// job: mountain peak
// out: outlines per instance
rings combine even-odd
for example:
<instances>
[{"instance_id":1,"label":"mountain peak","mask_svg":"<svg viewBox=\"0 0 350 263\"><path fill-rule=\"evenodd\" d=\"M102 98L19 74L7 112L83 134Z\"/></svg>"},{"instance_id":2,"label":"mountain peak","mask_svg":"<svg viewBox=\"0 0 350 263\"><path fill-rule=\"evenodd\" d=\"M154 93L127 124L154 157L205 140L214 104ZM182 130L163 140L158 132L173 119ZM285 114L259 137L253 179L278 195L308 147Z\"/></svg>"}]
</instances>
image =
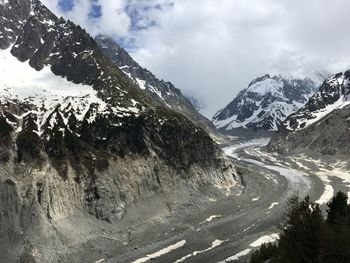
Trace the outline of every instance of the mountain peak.
<instances>
[{"instance_id":1,"label":"mountain peak","mask_svg":"<svg viewBox=\"0 0 350 263\"><path fill-rule=\"evenodd\" d=\"M271 77L269 73L252 81L247 88L241 91L234 100L223 109L213 116L213 122L215 126L221 130L228 131L238 128L247 128L257 130L277 130L279 125L286 117L294 112L306 103L308 98L317 90L318 84L313 81L309 78L297 78L290 76L279 75Z\"/></svg>"},{"instance_id":2,"label":"mountain peak","mask_svg":"<svg viewBox=\"0 0 350 263\"><path fill-rule=\"evenodd\" d=\"M303 129L320 120L325 116L329 114L336 109L341 108L348 104L350 99L349 94L350 93L349 86L349 82L350 74L348 70L343 73L333 74L331 77L327 78L319 89L309 100L304 106L287 118L283 124L283 128L290 130L299 130Z\"/></svg>"},{"instance_id":3,"label":"mountain peak","mask_svg":"<svg viewBox=\"0 0 350 263\"><path fill-rule=\"evenodd\" d=\"M350 139L349 127L350 111L350 72L346 71L343 73L338 73L333 75L326 79L316 93L310 98L306 104L297 111L292 114L280 125L277 133L272 139L269 145L271 149L277 150L283 153L292 152L296 150L307 150L309 153L327 155L333 155L337 153L349 153L348 147Z\"/></svg>"},{"instance_id":4,"label":"mountain peak","mask_svg":"<svg viewBox=\"0 0 350 263\"><path fill-rule=\"evenodd\" d=\"M210 121L200 114L196 108L196 104L193 105L189 99L182 94L181 90L178 89L170 82L159 79L153 73L141 66L129 55L127 51L119 46L114 39L107 35L98 35L95 39L104 54L129 78L142 90L153 99L158 101L162 105L178 112L184 115L193 122L207 129L209 126L212 133L214 129Z\"/></svg>"},{"instance_id":5,"label":"mountain peak","mask_svg":"<svg viewBox=\"0 0 350 263\"><path fill-rule=\"evenodd\" d=\"M270 79L270 75L268 74L266 74L264 75L253 80L253 81L249 83L248 87L249 87L255 84L255 83L263 81L267 79Z\"/></svg>"}]
</instances>

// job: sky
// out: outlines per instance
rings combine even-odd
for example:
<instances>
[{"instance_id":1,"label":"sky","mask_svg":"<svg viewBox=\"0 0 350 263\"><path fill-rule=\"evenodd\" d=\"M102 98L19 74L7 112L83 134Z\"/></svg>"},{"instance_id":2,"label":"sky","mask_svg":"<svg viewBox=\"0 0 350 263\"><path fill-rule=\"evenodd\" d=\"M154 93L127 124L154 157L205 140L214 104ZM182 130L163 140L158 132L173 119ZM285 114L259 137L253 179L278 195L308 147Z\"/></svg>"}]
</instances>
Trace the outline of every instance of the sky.
<instances>
[{"instance_id":1,"label":"sky","mask_svg":"<svg viewBox=\"0 0 350 263\"><path fill-rule=\"evenodd\" d=\"M350 36L348 32L350 4L349 0L232 0L41 0L56 14L71 20L85 28L93 35L101 33L113 36L119 44L126 48L138 63L150 70L160 78L171 82L186 95L196 97L203 105L202 113L210 118L228 103L254 79L267 73L272 75L283 74L303 77L312 75L316 70L327 70L333 74L350 68Z\"/></svg>"}]
</instances>

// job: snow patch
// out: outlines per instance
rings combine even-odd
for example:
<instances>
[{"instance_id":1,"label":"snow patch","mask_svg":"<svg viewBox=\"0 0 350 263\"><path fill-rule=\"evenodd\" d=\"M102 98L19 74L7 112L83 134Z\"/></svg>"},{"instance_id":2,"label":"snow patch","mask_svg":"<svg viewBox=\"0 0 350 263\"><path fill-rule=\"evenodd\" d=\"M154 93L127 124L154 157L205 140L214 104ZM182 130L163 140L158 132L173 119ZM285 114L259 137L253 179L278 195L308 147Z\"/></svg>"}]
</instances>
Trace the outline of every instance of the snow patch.
<instances>
[{"instance_id":1,"label":"snow patch","mask_svg":"<svg viewBox=\"0 0 350 263\"><path fill-rule=\"evenodd\" d=\"M274 234L264 236L258 239L249 245L251 246L249 247L255 247L253 248L259 247L263 244L268 243L277 242L275 241L279 240L279 234L275 233L272 233Z\"/></svg>"},{"instance_id":2,"label":"snow patch","mask_svg":"<svg viewBox=\"0 0 350 263\"><path fill-rule=\"evenodd\" d=\"M209 222L210 222L214 219L220 218L223 216L219 215L213 215L211 216L204 221Z\"/></svg>"},{"instance_id":3,"label":"snow patch","mask_svg":"<svg viewBox=\"0 0 350 263\"><path fill-rule=\"evenodd\" d=\"M139 87L143 90L147 89L146 88L146 87L145 84L146 86L146 81L144 80L142 80L138 78L136 78L136 81Z\"/></svg>"},{"instance_id":4,"label":"snow patch","mask_svg":"<svg viewBox=\"0 0 350 263\"><path fill-rule=\"evenodd\" d=\"M329 185L325 185L325 189L323 193L320 198L315 202L319 204L320 204L320 205L328 203L332 198L334 194L334 190L332 186L328 184Z\"/></svg>"},{"instance_id":5,"label":"snow patch","mask_svg":"<svg viewBox=\"0 0 350 263\"><path fill-rule=\"evenodd\" d=\"M277 202L273 202L275 203L272 203L268 209L270 210L274 207L280 204Z\"/></svg>"},{"instance_id":6,"label":"snow patch","mask_svg":"<svg viewBox=\"0 0 350 263\"><path fill-rule=\"evenodd\" d=\"M143 263L149 261L153 259L164 255L169 253L174 250L178 249L182 247L186 244L186 240L181 240L183 241L180 241L175 244L169 246L155 253L151 254L132 262L133 263Z\"/></svg>"},{"instance_id":7,"label":"snow patch","mask_svg":"<svg viewBox=\"0 0 350 263\"><path fill-rule=\"evenodd\" d=\"M319 204L321 204L319 205L325 204L332 199L332 198L334 194L334 190L332 186L330 185L331 181L328 176L325 175L321 173L318 174L318 175L321 180L324 184L325 188L324 191L319 199L316 201L314 202Z\"/></svg>"},{"instance_id":8,"label":"snow patch","mask_svg":"<svg viewBox=\"0 0 350 263\"><path fill-rule=\"evenodd\" d=\"M226 241L228 240L223 241L221 240L214 240L209 248L205 249L206 250L195 251L190 254L187 255L177 260L175 263L183 262L184 261L191 257L207 252L213 249L218 246L219 246Z\"/></svg>"},{"instance_id":9,"label":"snow patch","mask_svg":"<svg viewBox=\"0 0 350 263\"><path fill-rule=\"evenodd\" d=\"M252 249L246 249L236 254L235 255L228 258L221 262L218 263L225 263L237 260L240 260L238 259L249 254L251 250Z\"/></svg>"},{"instance_id":10,"label":"snow patch","mask_svg":"<svg viewBox=\"0 0 350 263\"><path fill-rule=\"evenodd\" d=\"M244 250L232 256L227 258L223 261L219 262L220 263L227 263L232 261L239 260L240 258L249 254L252 248L256 248L261 246L262 244L276 242L278 239L279 241L279 234L275 233L261 237L249 245L250 248Z\"/></svg>"}]
</instances>

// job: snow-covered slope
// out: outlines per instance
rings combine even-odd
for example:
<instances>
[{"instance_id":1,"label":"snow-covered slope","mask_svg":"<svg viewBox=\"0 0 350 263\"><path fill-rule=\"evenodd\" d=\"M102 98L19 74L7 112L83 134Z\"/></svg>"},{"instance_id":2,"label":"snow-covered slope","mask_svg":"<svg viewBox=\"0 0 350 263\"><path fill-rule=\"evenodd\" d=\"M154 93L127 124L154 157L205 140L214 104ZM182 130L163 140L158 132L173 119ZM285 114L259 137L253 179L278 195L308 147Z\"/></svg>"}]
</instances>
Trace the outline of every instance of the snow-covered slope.
<instances>
[{"instance_id":1,"label":"snow-covered slope","mask_svg":"<svg viewBox=\"0 0 350 263\"><path fill-rule=\"evenodd\" d=\"M308 152L319 153L328 155L337 153L348 154L350 150L350 87L349 83L350 77L350 71L336 74L328 78L317 91L302 108L288 117L279 128L278 132L272 139L269 145L271 149L283 152L303 151Z\"/></svg>"},{"instance_id":2,"label":"snow-covered slope","mask_svg":"<svg viewBox=\"0 0 350 263\"><path fill-rule=\"evenodd\" d=\"M64 118L66 124L71 114L81 122L92 105L96 105L96 110L104 114L114 114L121 117L126 116L130 116L139 113L141 109L139 103L133 100L133 106L126 108L115 106L110 106L97 96L97 91L94 90L92 86L81 84L75 84L62 77L54 75L51 71L49 67L44 67L41 71L37 71L27 63L22 63L10 53L10 49L5 50L0 50L0 70L1 74L0 83L0 106L11 103L16 104L26 104L34 108L30 112L31 114L36 113L39 132L41 132L41 128L46 124L47 118L52 112L58 109L62 116L66 115ZM95 121L91 115L88 121L92 122ZM23 114L30 114L28 112Z\"/></svg>"},{"instance_id":3,"label":"snow-covered slope","mask_svg":"<svg viewBox=\"0 0 350 263\"><path fill-rule=\"evenodd\" d=\"M285 121L282 128L285 128L289 130L298 130L303 129L314 123L316 123L336 109L340 109L344 107L350 103L350 97L349 82L350 72L336 74L327 79L317 92L312 96L305 106L300 109L296 112L290 115Z\"/></svg>"},{"instance_id":4,"label":"snow-covered slope","mask_svg":"<svg viewBox=\"0 0 350 263\"><path fill-rule=\"evenodd\" d=\"M277 130L280 123L288 116L297 110L305 104L310 96L316 91L318 87L327 76L327 73L318 72L313 78L306 78L302 79L290 77L282 76L281 75L272 77L268 75L258 78L251 82L247 88L241 91L233 101L213 116L213 122L216 127L224 131L229 131L238 128L245 128L257 130Z\"/></svg>"}]
</instances>

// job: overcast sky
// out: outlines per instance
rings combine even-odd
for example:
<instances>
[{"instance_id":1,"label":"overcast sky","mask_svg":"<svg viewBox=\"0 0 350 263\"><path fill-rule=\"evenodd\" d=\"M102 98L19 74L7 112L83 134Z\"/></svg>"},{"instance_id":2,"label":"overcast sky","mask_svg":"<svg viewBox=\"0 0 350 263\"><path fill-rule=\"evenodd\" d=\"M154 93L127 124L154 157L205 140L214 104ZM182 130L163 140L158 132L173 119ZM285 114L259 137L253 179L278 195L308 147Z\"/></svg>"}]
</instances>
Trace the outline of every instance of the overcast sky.
<instances>
[{"instance_id":1,"label":"overcast sky","mask_svg":"<svg viewBox=\"0 0 350 263\"><path fill-rule=\"evenodd\" d=\"M197 97L205 107L203 113L209 117L232 100L239 91L247 86L251 80L266 73L275 74L290 74L306 76L319 69L325 69L333 73L350 68L350 36L349 31L350 17L350 0L185 0L42 0L46 5L57 14L70 19L86 28L93 35L100 33L109 34L115 37L141 65L148 68L159 77L172 82L186 94Z\"/></svg>"}]
</instances>

